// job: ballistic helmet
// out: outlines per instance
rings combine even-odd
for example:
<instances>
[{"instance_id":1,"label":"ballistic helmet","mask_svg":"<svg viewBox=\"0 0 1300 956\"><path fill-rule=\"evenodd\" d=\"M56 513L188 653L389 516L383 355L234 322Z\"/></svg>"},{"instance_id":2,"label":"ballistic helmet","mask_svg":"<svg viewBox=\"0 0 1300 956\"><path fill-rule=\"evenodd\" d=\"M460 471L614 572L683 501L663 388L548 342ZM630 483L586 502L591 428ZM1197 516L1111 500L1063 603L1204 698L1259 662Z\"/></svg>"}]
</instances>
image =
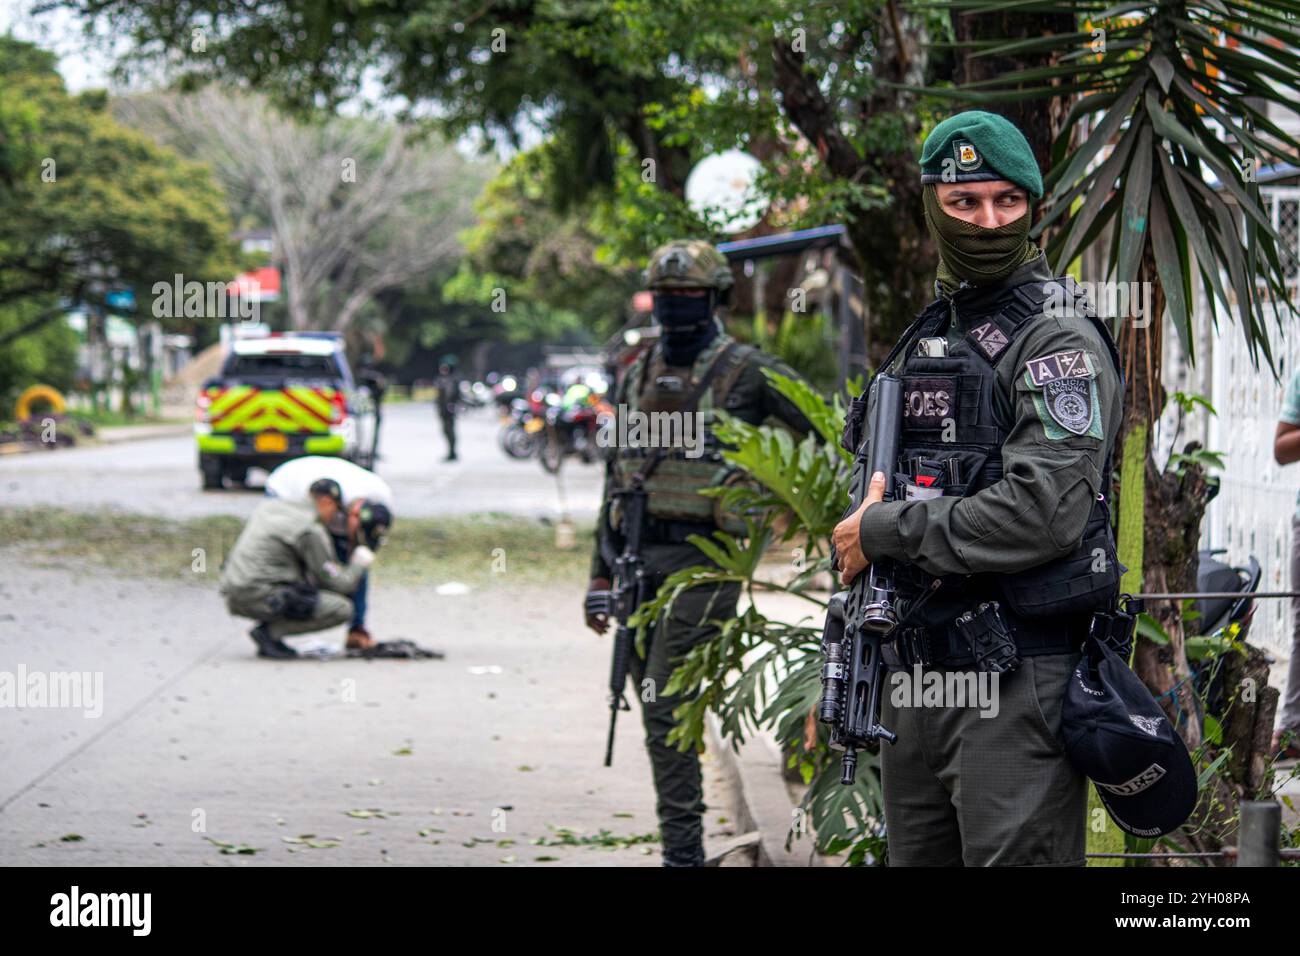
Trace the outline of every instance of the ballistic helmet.
<instances>
[{"instance_id":1,"label":"ballistic helmet","mask_svg":"<svg viewBox=\"0 0 1300 956\"><path fill-rule=\"evenodd\" d=\"M653 291L687 288L707 288L723 294L732 286L734 279L725 256L709 243L698 239L673 240L652 252L645 274L646 287Z\"/></svg>"}]
</instances>

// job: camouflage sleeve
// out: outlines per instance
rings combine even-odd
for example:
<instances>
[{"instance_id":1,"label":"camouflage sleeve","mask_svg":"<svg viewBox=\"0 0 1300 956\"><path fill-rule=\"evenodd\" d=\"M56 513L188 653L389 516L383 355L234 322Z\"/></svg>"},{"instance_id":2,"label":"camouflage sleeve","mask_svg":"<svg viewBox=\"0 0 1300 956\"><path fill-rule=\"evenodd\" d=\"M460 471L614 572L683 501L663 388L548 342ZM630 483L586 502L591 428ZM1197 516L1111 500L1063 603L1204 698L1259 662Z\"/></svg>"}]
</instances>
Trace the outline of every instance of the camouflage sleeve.
<instances>
[{"instance_id":1,"label":"camouflage sleeve","mask_svg":"<svg viewBox=\"0 0 1300 956\"><path fill-rule=\"evenodd\" d=\"M601 504L598 511L594 535L594 544L589 573L589 580L600 578L610 579L612 570L601 552L601 548L603 536L609 533L607 516L610 503L610 494L613 478L613 469L611 461L605 464L605 481Z\"/></svg>"},{"instance_id":2,"label":"camouflage sleeve","mask_svg":"<svg viewBox=\"0 0 1300 956\"><path fill-rule=\"evenodd\" d=\"M340 562L335 555L333 547L323 527L316 526L303 532L299 539L299 553L305 566L321 589L349 595L355 592L366 569L357 564Z\"/></svg>"},{"instance_id":3,"label":"camouflage sleeve","mask_svg":"<svg viewBox=\"0 0 1300 956\"><path fill-rule=\"evenodd\" d=\"M589 571L589 580L600 578L611 579L612 569L601 552L603 538L609 534L608 511L611 504L611 493L614 483L613 455L617 452L617 448L606 448L605 476L601 502L598 512L593 538L593 549ZM612 396L612 403L617 410L625 401L626 383L632 372L631 368L617 381Z\"/></svg>"},{"instance_id":4,"label":"camouflage sleeve","mask_svg":"<svg viewBox=\"0 0 1300 956\"><path fill-rule=\"evenodd\" d=\"M999 368L999 381L1014 424L1002 450L1003 478L970 496L876 504L865 510L859 526L863 551L869 560L886 557L914 564L933 574L1005 573L1027 569L1068 554L1082 539L1095 496L1102 491L1102 470L1119 428L1122 398L1119 379L1099 333L1084 319L1041 319L1022 336Z\"/></svg>"}]
</instances>

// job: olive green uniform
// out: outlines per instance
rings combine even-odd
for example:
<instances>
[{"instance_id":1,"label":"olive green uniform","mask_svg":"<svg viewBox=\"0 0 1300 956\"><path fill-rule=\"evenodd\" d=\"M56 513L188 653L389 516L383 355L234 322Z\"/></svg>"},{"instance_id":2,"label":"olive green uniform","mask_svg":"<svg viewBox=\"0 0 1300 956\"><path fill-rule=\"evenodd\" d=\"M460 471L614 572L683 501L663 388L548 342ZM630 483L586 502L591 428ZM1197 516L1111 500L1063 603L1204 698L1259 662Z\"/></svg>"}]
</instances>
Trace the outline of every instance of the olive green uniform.
<instances>
[{"instance_id":1,"label":"olive green uniform","mask_svg":"<svg viewBox=\"0 0 1300 956\"><path fill-rule=\"evenodd\" d=\"M861 544L867 560L894 559L935 575L1016 574L1068 555L1081 541L1096 497L1110 492L1102 483L1120 424L1123 388L1101 335L1087 318L1044 314L1031 319L998 363L993 400L1000 414L1013 425L1002 448L1003 479L968 496L878 503L865 510L860 524ZM882 744L881 761L890 862L901 865L1083 865L1087 780L1067 762L1060 736L1062 702L1078 653L1026 656L1016 671L998 676L999 710L995 717L981 717L974 707L895 707L886 686L880 722L900 736L897 745ZM1050 415L1026 365L1036 358L1078 349L1088 355L1088 385L1098 412L1086 435L1065 430ZM949 341L956 341L972 332L970 316L987 315L1016 285L1052 277L1041 255L996 283L946 298L950 312Z\"/></svg>"},{"instance_id":2,"label":"olive green uniform","mask_svg":"<svg viewBox=\"0 0 1300 956\"><path fill-rule=\"evenodd\" d=\"M266 623L272 639L324 629L351 621L353 606L347 596L356 590L366 569L359 564L338 562L328 533L311 502L274 498L262 502L251 516L225 560L220 581L220 592L225 598L230 613ZM289 587L304 584L319 588L311 616L300 619L284 617L283 591Z\"/></svg>"},{"instance_id":3,"label":"olive green uniform","mask_svg":"<svg viewBox=\"0 0 1300 956\"><path fill-rule=\"evenodd\" d=\"M634 655L632 663L633 692L641 702L646 746L650 757L657 797L657 810L665 853L700 845L702 838L703 797L699 759L694 751L683 753L666 742L674 725L673 710L689 698L661 693L680 658L697 645L718 636L716 621L735 617L740 585L732 584L692 588L678 596L669 615L651 625L644 659ZM719 404L737 418L756 425L772 417L802 435L812 427L797 407L773 388L762 372L763 367L789 377L798 377L786 364L748 346L738 346L741 363ZM651 518L643 538L642 553L655 590L672 571L712 562L683 536L689 531L707 536L715 526L711 519L692 522L661 521L653 517L656 495L671 496L671 463L654 471L659 483L650 499ZM617 456L607 467L604 498L597 528L598 543L592 557L590 578L610 578L611 570L598 545L602 531L618 540L618 533L609 530L610 493L618 486ZM638 406L640 396L629 396L630 383L651 378L640 374L643 362L656 368L656 354L640 359L617 385L613 399L615 406ZM676 369L683 380L698 381L708 359L734 340L720 332L691 369ZM715 406L721 376L704 394L697 407L702 410ZM712 512L713 499L696 494L702 518Z\"/></svg>"}]
</instances>

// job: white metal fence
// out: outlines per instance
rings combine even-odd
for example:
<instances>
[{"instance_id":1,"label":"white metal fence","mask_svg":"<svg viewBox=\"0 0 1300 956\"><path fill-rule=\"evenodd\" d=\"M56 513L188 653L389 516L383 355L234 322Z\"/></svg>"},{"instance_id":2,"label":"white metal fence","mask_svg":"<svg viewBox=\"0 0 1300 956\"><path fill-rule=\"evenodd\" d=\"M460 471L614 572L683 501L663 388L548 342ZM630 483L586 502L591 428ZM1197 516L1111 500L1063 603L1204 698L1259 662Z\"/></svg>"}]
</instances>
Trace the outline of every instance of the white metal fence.
<instances>
[{"instance_id":1,"label":"white metal fence","mask_svg":"<svg viewBox=\"0 0 1300 956\"><path fill-rule=\"evenodd\" d=\"M1198 290L1198 356L1195 370L1179 359L1165 363L1169 388L1203 393L1218 411L1217 416L1206 416L1193 427L1208 449L1225 453L1221 493L1210 505L1203 530L1202 547L1225 548L1232 563L1242 563L1253 554L1263 566L1262 590L1289 590L1291 521L1300 484L1300 464L1282 468L1273 459L1273 440L1287 385L1300 364L1300 325L1293 319L1285 329L1271 321L1270 336L1280 380L1253 367L1239 325L1224 320L1214 329L1203 294ZM1295 299L1300 270L1300 187L1262 187L1276 228L1287 243L1287 277ZM1290 658L1292 606L1288 600L1260 601L1253 627L1253 641L1267 647L1281 662ZM1285 673L1284 668L1274 667L1275 678Z\"/></svg>"}]
</instances>

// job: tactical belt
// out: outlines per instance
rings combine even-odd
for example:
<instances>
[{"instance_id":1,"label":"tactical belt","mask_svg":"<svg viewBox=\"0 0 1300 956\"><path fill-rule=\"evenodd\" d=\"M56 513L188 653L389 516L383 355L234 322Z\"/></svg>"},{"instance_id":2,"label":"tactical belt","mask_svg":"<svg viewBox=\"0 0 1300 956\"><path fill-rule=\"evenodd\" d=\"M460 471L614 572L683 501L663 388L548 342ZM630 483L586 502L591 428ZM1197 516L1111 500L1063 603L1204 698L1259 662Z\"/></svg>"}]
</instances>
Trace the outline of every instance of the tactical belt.
<instances>
[{"instance_id":1,"label":"tactical belt","mask_svg":"<svg viewBox=\"0 0 1300 956\"><path fill-rule=\"evenodd\" d=\"M881 658L889 669L910 668L915 665L957 668L967 667L976 663L968 645L955 627L946 627L941 630L916 627L902 627L896 637L881 646ZM1023 621L1008 622L1020 656L1026 657L1069 653L1080 649L1088 635L1091 615L1031 623Z\"/></svg>"}]
</instances>

